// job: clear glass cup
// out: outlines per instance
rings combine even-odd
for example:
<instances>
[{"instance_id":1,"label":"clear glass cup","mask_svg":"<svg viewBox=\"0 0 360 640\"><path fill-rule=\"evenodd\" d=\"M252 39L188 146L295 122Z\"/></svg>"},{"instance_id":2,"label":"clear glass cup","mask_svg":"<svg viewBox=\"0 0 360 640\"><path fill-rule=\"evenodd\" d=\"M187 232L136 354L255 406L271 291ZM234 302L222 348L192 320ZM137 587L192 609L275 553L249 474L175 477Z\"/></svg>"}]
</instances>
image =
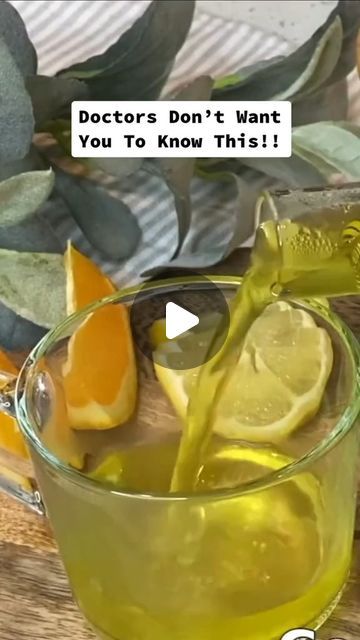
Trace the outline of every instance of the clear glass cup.
<instances>
[{"instance_id":1,"label":"clear glass cup","mask_svg":"<svg viewBox=\"0 0 360 640\"><path fill-rule=\"evenodd\" d=\"M132 304L137 289L124 290L69 318L41 341L26 361L18 379L14 398L17 420L29 446L37 483L29 502L41 512L44 502L76 600L85 617L103 640L217 640L224 636L229 640L277 640L291 628L318 628L332 611L344 588L351 561L357 482L356 465L359 448L358 414L360 409L358 344L347 327L325 306L315 303L295 303L310 312L319 325L326 327L333 341L335 363L327 394L319 414L299 437L290 437L276 448L228 441L215 452L209 468L206 488L188 496L158 491L150 479L170 473L169 461L180 436L181 426L156 382L150 361L139 357L140 402L132 430L120 430L104 443L104 434L86 433L81 436L94 457L99 447L138 451L142 475L134 484L130 475L124 488L113 486L111 479L100 481L73 468L44 443L43 430L58 381L52 364L66 352L67 341L88 315L109 304ZM146 285L152 305L156 307L156 298L164 292L175 292L189 286L198 294L200 308L210 308L211 291L207 294L203 280L181 278ZM229 300L242 279L229 277L213 278ZM10 411L12 399L11 390L2 394L2 401ZM223 469L215 486L211 486L211 474ZM20 493L6 481L6 490L21 498ZM148 329L150 318L145 318L139 334Z\"/></svg>"}]
</instances>

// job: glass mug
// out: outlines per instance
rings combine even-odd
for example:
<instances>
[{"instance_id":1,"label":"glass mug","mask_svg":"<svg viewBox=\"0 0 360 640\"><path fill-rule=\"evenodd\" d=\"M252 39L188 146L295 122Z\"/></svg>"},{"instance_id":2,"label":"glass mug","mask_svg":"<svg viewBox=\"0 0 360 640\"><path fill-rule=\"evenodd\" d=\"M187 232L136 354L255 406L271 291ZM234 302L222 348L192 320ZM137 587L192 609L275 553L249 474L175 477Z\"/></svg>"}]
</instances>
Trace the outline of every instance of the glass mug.
<instances>
[{"instance_id":1,"label":"glass mug","mask_svg":"<svg viewBox=\"0 0 360 640\"><path fill-rule=\"evenodd\" d=\"M228 441L215 457L214 470L223 464L224 474L217 486L192 495L173 495L149 488L152 476L169 474L169 459L162 453L170 443L179 442L180 426L168 405L164 411L164 400L148 360L139 355L139 380L141 397L133 431L116 429L104 445L102 433L82 434L88 452L95 459L100 448L140 452L140 486L128 476L126 487L112 485L109 479L100 481L73 468L43 442L44 425L55 401L54 390L59 381L53 365L66 353L68 339L87 317L107 305L125 304L131 306L137 289L125 289L69 318L45 337L27 358L14 388L11 380L0 396L4 411L14 411L30 451L36 479L32 493L0 477L3 489L49 517L76 601L98 636L105 640L215 640L224 636L231 640L276 640L291 628L318 628L337 604L346 581L351 561L356 498L356 465L359 443L357 420L360 407L359 378L359 346L349 330L329 309L315 302L298 305L312 313L317 323L327 328L332 340L335 361L329 392L312 426L300 437L289 438L275 451ZM199 311L211 308L211 293L202 280L182 278L150 283L141 288L150 305L143 316L144 326L134 327L138 339L156 316L157 299L188 287L198 299ZM212 278L229 300L242 280L228 276ZM3 463L14 468L16 460L5 459ZM27 471L18 465L15 471Z\"/></svg>"}]
</instances>

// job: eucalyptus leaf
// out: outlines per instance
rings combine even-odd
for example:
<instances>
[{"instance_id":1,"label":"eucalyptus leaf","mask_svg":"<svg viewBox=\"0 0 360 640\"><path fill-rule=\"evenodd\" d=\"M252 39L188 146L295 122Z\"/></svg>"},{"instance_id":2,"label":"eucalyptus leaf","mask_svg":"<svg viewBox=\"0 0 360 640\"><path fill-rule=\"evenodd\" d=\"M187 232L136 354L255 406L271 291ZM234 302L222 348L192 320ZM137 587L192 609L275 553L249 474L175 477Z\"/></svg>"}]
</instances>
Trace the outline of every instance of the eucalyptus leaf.
<instances>
[{"instance_id":1,"label":"eucalyptus leaf","mask_svg":"<svg viewBox=\"0 0 360 640\"><path fill-rule=\"evenodd\" d=\"M27 153L30 147L34 129L34 122L31 101L24 85L24 81L15 61L3 39L0 37L0 94L1 98L0 121L0 163L5 163L15 161L23 158Z\"/></svg>"},{"instance_id":2,"label":"eucalyptus leaf","mask_svg":"<svg viewBox=\"0 0 360 640\"><path fill-rule=\"evenodd\" d=\"M0 247L11 250L20 251L56 253L62 253L64 248L56 234L46 219L46 214L41 212L34 213L31 218L11 227L0 227ZM51 206L50 203L46 206Z\"/></svg>"},{"instance_id":3,"label":"eucalyptus leaf","mask_svg":"<svg viewBox=\"0 0 360 640\"><path fill-rule=\"evenodd\" d=\"M144 159L142 158L87 158L87 165L95 170L98 169L106 173L119 178L127 177L139 170L143 163Z\"/></svg>"},{"instance_id":4,"label":"eucalyptus leaf","mask_svg":"<svg viewBox=\"0 0 360 640\"><path fill-rule=\"evenodd\" d=\"M300 146L293 141L292 146L293 155L294 154L308 164L309 167L312 166L316 172L322 176L322 181L318 181L318 185L304 184L306 185L294 185L297 186L303 186L308 187L322 185L324 181L332 179L330 178L335 174L335 170L333 166L327 162L321 157Z\"/></svg>"},{"instance_id":5,"label":"eucalyptus leaf","mask_svg":"<svg viewBox=\"0 0 360 640\"><path fill-rule=\"evenodd\" d=\"M8 2L0 2L0 38L3 39L19 70L24 77L36 73L37 67L37 56L36 51L29 37L24 23L18 11Z\"/></svg>"},{"instance_id":6,"label":"eucalyptus leaf","mask_svg":"<svg viewBox=\"0 0 360 640\"><path fill-rule=\"evenodd\" d=\"M38 326L31 322L22 318L13 311L0 302L0 347L13 351L17 351L28 350L33 347L45 334L48 330Z\"/></svg>"},{"instance_id":7,"label":"eucalyptus leaf","mask_svg":"<svg viewBox=\"0 0 360 640\"><path fill-rule=\"evenodd\" d=\"M342 121L338 121L337 120L336 125L347 131L348 131L357 137L360 138L360 125L354 122Z\"/></svg>"},{"instance_id":8,"label":"eucalyptus leaf","mask_svg":"<svg viewBox=\"0 0 360 640\"><path fill-rule=\"evenodd\" d=\"M303 150L304 154L310 154L314 162L317 157L319 160L318 170L322 172L324 164L332 166L335 171L348 175L355 179L360 178L360 140L357 135L341 126L341 123L331 122L319 122L316 123L294 128L292 136L298 155Z\"/></svg>"},{"instance_id":9,"label":"eucalyptus leaf","mask_svg":"<svg viewBox=\"0 0 360 640\"><path fill-rule=\"evenodd\" d=\"M245 79L246 75L238 73L234 73L223 77L215 78L214 85L214 90L219 90L236 86Z\"/></svg>"},{"instance_id":10,"label":"eucalyptus leaf","mask_svg":"<svg viewBox=\"0 0 360 640\"><path fill-rule=\"evenodd\" d=\"M21 222L38 209L48 198L54 186L54 172L50 169L46 171L39 171L22 173L0 183L0 226L11 226Z\"/></svg>"},{"instance_id":11,"label":"eucalyptus leaf","mask_svg":"<svg viewBox=\"0 0 360 640\"><path fill-rule=\"evenodd\" d=\"M307 125L293 129L293 141L298 155L303 154L305 158L310 158L312 162L320 172L326 175L324 167L333 167L334 171L348 175L355 179L360 179L360 140L358 136L337 122L315 122L317 123Z\"/></svg>"},{"instance_id":12,"label":"eucalyptus leaf","mask_svg":"<svg viewBox=\"0 0 360 640\"><path fill-rule=\"evenodd\" d=\"M177 215L178 225L178 242L174 257L176 257L180 251L190 227L191 221L191 209L190 186L194 172L195 158L184 158L159 158L158 163L161 173L168 187L172 191L174 198L174 202Z\"/></svg>"},{"instance_id":13,"label":"eucalyptus leaf","mask_svg":"<svg viewBox=\"0 0 360 640\"><path fill-rule=\"evenodd\" d=\"M176 55L184 42L191 24L195 3L191 0L153 0L144 13L124 34L102 54L94 56L84 62L73 65L59 72L62 77L83 79L88 85L92 98L97 99L148 100L157 99L169 74Z\"/></svg>"},{"instance_id":14,"label":"eucalyptus leaf","mask_svg":"<svg viewBox=\"0 0 360 640\"><path fill-rule=\"evenodd\" d=\"M48 221L49 208L56 205L50 200L47 201L46 206L39 209L31 217L9 227L0 225L0 247L12 250L21 251L35 251L40 252L63 253L64 247ZM6 179L35 168L41 168L45 166L45 161L35 148L32 146L27 156L22 160L0 166L0 178Z\"/></svg>"},{"instance_id":15,"label":"eucalyptus leaf","mask_svg":"<svg viewBox=\"0 0 360 640\"><path fill-rule=\"evenodd\" d=\"M360 25L360 3L346 0L339 0L337 5L322 26L300 47L282 59L269 59L268 64L258 69L243 79L243 71L239 71L239 80L238 84L231 83L213 92L213 99L242 100L265 100L284 94L293 86L292 92L297 90L296 84L302 77L302 81L311 82L311 70L316 71L317 65L316 60L319 53L325 53L331 57L321 64L322 74L325 69L325 76L316 77L315 90L320 86L328 86L345 77L355 65L355 47L357 31ZM329 50L327 46L323 51L320 45L326 43L326 39L330 34L329 29L338 18L341 20L343 36L341 50L336 64L329 75L330 69L337 50L337 46L334 42Z\"/></svg>"},{"instance_id":16,"label":"eucalyptus leaf","mask_svg":"<svg viewBox=\"0 0 360 640\"><path fill-rule=\"evenodd\" d=\"M139 170L144 160L143 158L85 158L76 158L76 162L82 164L87 173L94 171L99 170L118 178L122 178L127 177ZM66 119L58 119L47 123L46 127L48 132L50 132L66 155L71 156L71 121Z\"/></svg>"},{"instance_id":17,"label":"eucalyptus leaf","mask_svg":"<svg viewBox=\"0 0 360 640\"><path fill-rule=\"evenodd\" d=\"M254 231L254 214L255 206L258 196L257 190L251 187L248 183L238 176L234 174L228 174L232 179L234 186L236 190L235 209L234 223L231 236L225 252L223 256L224 258L228 256L246 240L251 236Z\"/></svg>"},{"instance_id":18,"label":"eucalyptus leaf","mask_svg":"<svg viewBox=\"0 0 360 640\"><path fill-rule=\"evenodd\" d=\"M196 174L201 177L207 180L212 179L213 175L222 172L231 173L239 176L249 169L256 171L259 175L263 174L280 181L293 188L317 186L327 183L323 175L314 167L312 163L296 155L293 147L293 155L289 158L229 158L205 159L197 159Z\"/></svg>"},{"instance_id":19,"label":"eucalyptus leaf","mask_svg":"<svg viewBox=\"0 0 360 640\"><path fill-rule=\"evenodd\" d=\"M56 189L68 206L72 215L90 243L108 259L117 260L124 260L133 254L141 238L141 231L136 219L127 205L120 200L113 197L103 188L86 179L77 178L57 169L56 174Z\"/></svg>"},{"instance_id":20,"label":"eucalyptus leaf","mask_svg":"<svg viewBox=\"0 0 360 640\"><path fill-rule=\"evenodd\" d=\"M207 75L203 75L196 78L184 86L180 89L178 91L174 97L174 100L183 101L187 101L208 100L212 90L214 79Z\"/></svg>"},{"instance_id":21,"label":"eucalyptus leaf","mask_svg":"<svg viewBox=\"0 0 360 640\"><path fill-rule=\"evenodd\" d=\"M71 156L71 121L68 119L54 119L56 120L46 122L46 126L47 132L51 134L66 155ZM86 163L89 161L86 159Z\"/></svg>"},{"instance_id":22,"label":"eucalyptus leaf","mask_svg":"<svg viewBox=\"0 0 360 640\"><path fill-rule=\"evenodd\" d=\"M172 270L195 269L208 267L216 264L228 256L236 248L252 235L254 228L254 214L255 206L258 196L257 191L250 186L240 177L232 173L224 171L214 171L207 174L207 179L214 181L232 182L235 190L235 197L233 223L230 235L226 243L215 247L210 246L205 249L197 250L192 252L191 247L185 252L177 256L169 262L154 267L142 273L142 277L153 277L157 276L165 271ZM206 172L202 170L201 174L204 178Z\"/></svg>"},{"instance_id":23,"label":"eucalyptus leaf","mask_svg":"<svg viewBox=\"0 0 360 640\"><path fill-rule=\"evenodd\" d=\"M35 147L32 144L25 158L11 162L0 164L0 181L6 180L21 173L32 171L44 170L48 168L48 164Z\"/></svg>"},{"instance_id":24,"label":"eucalyptus leaf","mask_svg":"<svg viewBox=\"0 0 360 640\"><path fill-rule=\"evenodd\" d=\"M273 64L280 61L284 59L284 56L275 56L270 59L262 60L255 63L242 68L240 72L234 73L215 79L214 84L214 90L217 89L230 88L235 86L244 81L247 77L251 76L254 72L264 68L268 67L270 63Z\"/></svg>"},{"instance_id":25,"label":"eucalyptus leaf","mask_svg":"<svg viewBox=\"0 0 360 640\"><path fill-rule=\"evenodd\" d=\"M254 219L253 214L258 196L258 191L242 178L233 171L218 169L202 170L199 175L205 179L219 182L232 182L235 192L235 202L234 207L235 211L234 222L232 233L225 251L219 259L226 257L237 247L250 237L254 231Z\"/></svg>"},{"instance_id":26,"label":"eucalyptus leaf","mask_svg":"<svg viewBox=\"0 0 360 640\"><path fill-rule=\"evenodd\" d=\"M22 317L42 327L51 328L65 317L65 273L62 255L43 253L35 253L11 251L4 249L0 249L0 302Z\"/></svg>"},{"instance_id":27,"label":"eucalyptus leaf","mask_svg":"<svg viewBox=\"0 0 360 640\"><path fill-rule=\"evenodd\" d=\"M241 69L237 74L239 78L238 83L232 82L214 90L212 97L216 100L266 100L273 99L275 96L285 94L307 71L308 66L316 49L319 40L323 34L323 27L320 27L321 33L316 32L307 42L287 56L275 56L264 61L258 66L254 64L254 69L247 74L245 70Z\"/></svg>"},{"instance_id":28,"label":"eucalyptus leaf","mask_svg":"<svg viewBox=\"0 0 360 640\"><path fill-rule=\"evenodd\" d=\"M293 147L292 157L286 158L239 158L239 162L253 169L280 181L293 188L300 187L308 187L317 186L327 183L323 176L313 164L306 161L306 159L296 154L296 148Z\"/></svg>"},{"instance_id":29,"label":"eucalyptus leaf","mask_svg":"<svg viewBox=\"0 0 360 640\"><path fill-rule=\"evenodd\" d=\"M292 103L292 126L299 126L312 123L317 121L338 120L342 120L347 117L348 109L348 102L347 83L345 79L330 87L320 90L309 96L304 97Z\"/></svg>"},{"instance_id":30,"label":"eucalyptus leaf","mask_svg":"<svg viewBox=\"0 0 360 640\"><path fill-rule=\"evenodd\" d=\"M159 158L156 163L168 187L173 193L178 222L178 244L174 256L175 258L179 253L190 227L191 219L190 183L193 176L196 159L185 157L177 158ZM180 90L175 97L176 100L206 100L210 97L213 84L213 80L208 76L200 76Z\"/></svg>"},{"instance_id":31,"label":"eucalyptus leaf","mask_svg":"<svg viewBox=\"0 0 360 640\"><path fill-rule=\"evenodd\" d=\"M36 126L38 130L49 120L56 119L66 114L70 118L71 102L75 100L86 100L89 94L88 89L85 83L75 79L58 77L51 77L40 75L36 75L26 78L26 88L31 98Z\"/></svg>"},{"instance_id":32,"label":"eucalyptus leaf","mask_svg":"<svg viewBox=\"0 0 360 640\"><path fill-rule=\"evenodd\" d=\"M221 173L232 173L237 175L247 168L241 165L241 159L235 158L198 158L196 162L196 169L195 174L202 179L213 181L214 179L214 174Z\"/></svg>"},{"instance_id":33,"label":"eucalyptus leaf","mask_svg":"<svg viewBox=\"0 0 360 640\"><path fill-rule=\"evenodd\" d=\"M356 42L358 33L360 26L360 2L352 0L340 0L332 13L339 15L342 21L343 33L343 41L342 50L337 64L333 72L327 81L326 86L332 85L346 77L352 70L355 66L356 62Z\"/></svg>"},{"instance_id":34,"label":"eucalyptus leaf","mask_svg":"<svg viewBox=\"0 0 360 640\"><path fill-rule=\"evenodd\" d=\"M312 93L322 86L328 80L335 68L341 54L343 34L342 23L340 17L336 16L335 20L328 28L320 39L303 73L285 90L272 97L278 100L290 99L293 96L297 97L306 95Z\"/></svg>"}]
</instances>

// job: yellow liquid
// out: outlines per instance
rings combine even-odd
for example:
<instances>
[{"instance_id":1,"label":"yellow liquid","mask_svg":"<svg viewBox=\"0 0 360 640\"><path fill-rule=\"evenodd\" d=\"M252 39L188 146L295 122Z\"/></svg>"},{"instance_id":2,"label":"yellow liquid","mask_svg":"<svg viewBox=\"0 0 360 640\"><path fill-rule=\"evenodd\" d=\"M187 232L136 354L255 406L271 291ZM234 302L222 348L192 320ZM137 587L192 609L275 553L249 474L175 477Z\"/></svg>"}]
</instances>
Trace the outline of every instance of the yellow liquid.
<instances>
[{"instance_id":1,"label":"yellow liquid","mask_svg":"<svg viewBox=\"0 0 360 640\"><path fill-rule=\"evenodd\" d=\"M237 363L246 332L256 317L275 296L300 297L356 292L358 283L355 243L341 242L341 228L309 234L302 226L298 238L291 223L268 223L259 229L251 267L233 301L229 334L222 348L202 369L180 443L165 444L160 442L125 449L119 454L116 471L104 479L119 490L148 493L191 492L199 494L197 500L171 502L125 498L115 500L111 495L87 495L65 481L58 484L52 476L38 469L41 485L76 597L86 616L103 639L110 640L227 640L279 640L288 629L319 626L336 602L346 579L351 558L354 512L353 501L355 440L349 441L342 453L347 465L336 482L336 457L315 474L303 473L268 489L231 498L208 500L205 494L217 488L234 487L263 476L292 462L277 450L215 443L212 434L212 411L227 375Z\"/></svg>"},{"instance_id":2,"label":"yellow liquid","mask_svg":"<svg viewBox=\"0 0 360 640\"><path fill-rule=\"evenodd\" d=\"M335 602L347 576L351 554L353 517L343 504L341 516L342 526L333 531L334 522L326 520L324 502L339 523L338 498L324 496L321 484L313 475L306 473L265 491L224 500L209 501L204 497L190 506L182 502L175 505L141 506L128 502L117 507L103 498L77 496L73 486L66 494L66 483L60 488L39 469L44 492L50 506L50 513L75 595L86 616L101 637L107 640L218 640L225 637L229 640L278 640L290 628L319 625ZM253 479L285 465L290 461L274 451L220 445L211 447L211 454L200 475L197 491L214 490L219 485ZM140 446L118 454L119 478L112 476L113 485L140 491L167 491L176 454L176 443ZM326 544L331 530L332 545Z\"/></svg>"}]
</instances>

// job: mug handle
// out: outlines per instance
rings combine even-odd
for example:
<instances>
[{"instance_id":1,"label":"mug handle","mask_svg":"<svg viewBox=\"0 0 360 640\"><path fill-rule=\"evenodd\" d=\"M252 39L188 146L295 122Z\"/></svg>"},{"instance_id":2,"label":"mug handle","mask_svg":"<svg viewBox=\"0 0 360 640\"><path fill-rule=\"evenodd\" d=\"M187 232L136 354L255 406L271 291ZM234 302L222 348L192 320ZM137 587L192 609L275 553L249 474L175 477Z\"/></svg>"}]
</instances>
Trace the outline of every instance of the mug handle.
<instances>
[{"instance_id":1,"label":"mug handle","mask_svg":"<svg viewBox=\"0 0 360 640\"><path fill-rule=\"evenodd\" d=\"M21 502L26 506L40 515L46 515L45 508L34 477L31 461L23 459L16 455L7 451L0 446L0 490ZM9 373L0 372L0 411L16 421L15 401L14 401L17 378Z\"/></svg>"}]
</instances>

